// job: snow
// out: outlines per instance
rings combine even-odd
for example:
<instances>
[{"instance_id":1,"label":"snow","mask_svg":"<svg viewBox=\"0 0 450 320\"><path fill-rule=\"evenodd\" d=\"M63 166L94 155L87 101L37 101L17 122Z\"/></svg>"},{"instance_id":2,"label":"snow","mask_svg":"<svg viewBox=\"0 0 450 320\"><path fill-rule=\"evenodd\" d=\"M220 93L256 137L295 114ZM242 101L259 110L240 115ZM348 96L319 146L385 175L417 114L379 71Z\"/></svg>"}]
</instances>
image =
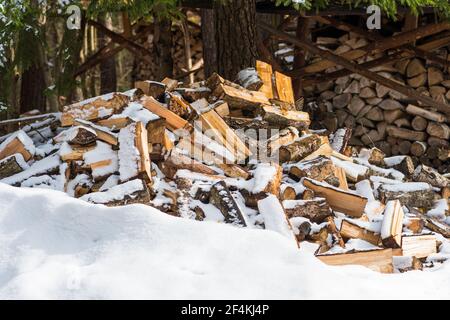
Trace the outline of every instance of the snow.
<instances>
[{"instance_id":1,"label":"snow","mask_svg":"<svg viewBox=\"0 0 450 320\"><path fill-rule=\"evenodd\" d=\"M384 162L388 167L392 167L401 163L406 157L407 156L396 156L392 157L384 158Z\"/></svg>"},{"instance_id":2,"label":"snow","mask_svg":"<svg viewBox=\"0 0 450 320\"><path fill-rule=\"evenodd\" d=\"M278 198L274 195L270 194L264 199L258 201L258 210L262 215L264 219L265 229L277 232L288 239L293 246L298 244L292 229L287 219L282 206Z\"/></svg>"},{"instance_id":3,"label":"snow","mask_svg":"<svg viewBox=\"0 0 450 320\"><path fill-rule=\"evenodd\" d=\"M340 168L344 169L344 170L347 174L355 179L358 179L358 177L364 177L367 173L369 169L365 166L353 163L348 161L344 161L334 157L330 157L334 165Z\"/></svg>"},{"instance_id":4,"label":"snow","mask_svg":"<svg viewBox=\"0 0 450 320\"><path fill-rule=\"evenodd\" d=\"M95 136L97 136L96 132L90 128L83 126L76 126L68 129L62 132L54 138L54 141L58 143L66 142L70 142L71 141L75 138L78 133L79 129L83 129L90 132L91 133Z\"/></svg>"},{"instance_id":5,"label":"snow","mask_svg":"<svg viewBox=\"0 0 450 320\"><path fill-rule=\"evenodd\" d=\"M22 155L23 154L17 153L0 160L0 166L4 163L5 163L11 159L14 158L17 164L24 170L28 169L29 167L29 166L25 161Z\"/></svg>"},{"instance_id":6,"label":"snow","mask_svg":"<svg viewBox=\"0 0 450 320\"><path fill-rule=\"evenodd\" d=\"M160 117L146 109L145 109L143 105L137 102L131 102L124 110L122 113L117 115L113 115L110 119L127 117L131 119L136 122L142 122L145 126L150 122L155 120L160 119Z\"/></svg>"},{"instance_id":7,"label":"snow","mask_svg":"<svg viewBox=\"0 0 450 320\"><path fill-rule=\"evenodd\" d=\"M111 145L97 140L97 144L95 148L83 154L83 157L85 164L90 165L103 161L107 161L110 160L109 164L102 166L92 168L92 174L94 178L99 178L115 172L119 170L118 163L118 159L117 152L112 149Z\"/></svg>"},{"instance_id":8,"label":"snow","mask_svg":"<svg viewBox=\"0 0 450 320\"><path fill-rule=\"evenodd\" d=\"M381 237L382 239L386 239L390 237L391 236L392 226L393 221L393 217L395 213L394 207L397 205L398 200L391 200L386 203L386 209L385 207L383 222L381 226ZM393 236L397 236L395 233ZM402 218L403 220L403 215Z\"/></svg>"},{"instance_id":9,"label":"snow","mask_svg":"<svg viewBox=\"0 0 450 320\"><path fill-rule=\"evenodd\" d=\"M395 192L403 192L407 193L408 192L412 192L424 190L430 190L431 186L427 183L419 182L404 182L406 183L396 184L383 184L382 188L386 191Z\"/></svg>"},{"instance_id":10,"label":"snow","mask_svg":"<svg viewBox=\"0 0 450 320\"><path fill-rule=\"evenodd\" d=\"M135 139L136 125L137 124L133 123L128 126L120 130L119 137L119 142L120 148L118 153L119 159L119 165L120 181L126 181L137 176L138 174L138 165L140 161L140 154L138 150L135 145Z\"/></svg>"},{"instance_id":11,"label":"snow","mask_svg":"<svg viewBox=\"0 0 450 320\"><path fill-rule=\"evenodd\" d=\"M252 179L253 181L253 187L251 191L255 194L261 192L263 192L268 185L275 177L277 173L277 168L269 163L262 163L264 164L259 164L255 170L254 169L253 176L256 178Z\"/></svg>"},{"instance_id":12,"label":"snow","mask_svg":"<svg viewBox=\"0 0 450 320\"><path fill-rule=\"evenodd\" d=\"M60 158L58 154L55 154L38 161L37 161L31 165L29 169L25 171L21 172L9 177L0 180L0 182L7 184L13 185L21 182L33 176L41 175L56 168L60 166L61 162L60 163Z\"/></svg>"},{"instance_id":13,"label":"snow","mask_svg":"<svg viewBox=\"0 0 450 320\"><path fill-rule=\"evenodd\" d=\"M446 214L449 210L449 205L447 199L441 199L437 201L436 202L434 208L428 211L427 215L432 218L435 218L442 221L446 219Z\"/></svg>"},{"instance_id":14,"label":"snow","mask_svg":"<svg viewBox=\"0 0 450 320\"><path fill-rule=\"evenodd\" d=\"M105 204L110 202L124 200L126 196L129 196L136 192L144 190L144 185L141 179L135 179L120 185L117 185L107 190L107 192L96 192L88 194L80 198L82 200L98 204Z\"/></svg>"},{"instance_id":15,"label":"snow","mask_svg":"<svg viewBox=\"0 0 450 320\"><path fill-rule=\"evenodd\" d=\"M199 222L172 217L148 206L140 205L112 208L89 204L56 191L37 189L18 189L0 183L0 299L209 299L420 299L450 299L450 262L426 272L412 272L400 274L379 274L361 266L328 267L312 256L313 245L305 244L300 251L287 239L275 232L252 229L244 229L211 222Z\"/></svg>"}]
</instances>

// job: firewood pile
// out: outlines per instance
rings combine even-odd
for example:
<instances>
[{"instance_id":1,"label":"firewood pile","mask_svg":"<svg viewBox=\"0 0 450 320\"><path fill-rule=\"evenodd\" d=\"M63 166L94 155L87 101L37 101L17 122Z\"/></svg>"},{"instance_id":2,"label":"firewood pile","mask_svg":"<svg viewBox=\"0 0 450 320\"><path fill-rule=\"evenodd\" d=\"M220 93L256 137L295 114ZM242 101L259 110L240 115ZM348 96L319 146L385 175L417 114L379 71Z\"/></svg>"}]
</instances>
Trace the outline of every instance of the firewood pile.
<instances>
[{"instance_id":1,"label":"firewood pile","mask_svg":"<svg viewBox=\"0 0 450 320\"><path fill-rule=\"evenodd\" d=\"M437 266L450 256L449 177L426 165L416 165L408 155L389 157L379 148L351 148L351 131L344 128L331 133L325 130L312 130L309 114L301 110L303 101L294 101L290 78L273 70L270 65L258 61L257 69L242 70L233 83L215 74L205 81L188 86L171 79L137 82L135 89L122 93L112 93L66 106L62 113L20 119L20 129L0 138L0 182L19 187L55 189L94 204L116 206L137 203L152 206L168 214L188 219L225 223L236 227L272 230L289 239L296 247L314 248L316 256L328 265L358 264L384 273L401 272Z\"/></svg>"},{"instance_id":2,"label":"firewood pile","mask_svg":"<svg viewBox=\"0 0 450 320\"><path fill-rule=\"evenodd\" d=\"M441 173L450 172L450 163L449 159L450 139L449 115L432 108L424 108L424 104L411 101L411 98L396 91L357 74L353 74L326 81L322 81L306 88L307 95L318 102L319 110L314 122L318 126L323 126L333 131L344 126L352 129L351 146L371 146L379 148L388 156L406 155L411 156L415 165L420 163L438 169ZM397 83L408 87L443 104L450 102L450 79L448 67L449 53L446 46L435 52L432 61L406 55L395 62L380 64L370 70ZM338 38L318 37L316 44L339 55L350 54L368 46L370 41L353 33L348 33ZM383 52L358 58L355 62L363 64L385 59ZM440 44L438 39L418 45L417 50L432 49ZM330 75L337 74L343 70L335 66L325 70ZM312 61L309 69L319 64Z\"/></svg>"}]
</instances>

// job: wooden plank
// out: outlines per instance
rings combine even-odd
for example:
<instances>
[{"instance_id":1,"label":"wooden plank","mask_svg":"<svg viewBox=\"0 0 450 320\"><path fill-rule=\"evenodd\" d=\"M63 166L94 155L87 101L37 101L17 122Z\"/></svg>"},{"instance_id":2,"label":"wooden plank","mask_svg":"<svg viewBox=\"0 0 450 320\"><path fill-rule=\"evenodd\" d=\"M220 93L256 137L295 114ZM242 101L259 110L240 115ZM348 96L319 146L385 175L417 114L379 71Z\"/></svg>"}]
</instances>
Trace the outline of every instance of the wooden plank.
<instances>
[{"instance_id":1,"label":"wooden plank","mask_svg":"<svg viewBox=\"0 0 450 320\"><path fill-rule=\"evenodd\" d=\"M362 216L364 212L365 207L368 201L367 198L357 195L341 189L330 186L324 183L318 182L312 179L306 178L303 182L304 186L312 190L319 196L326 198L327 201L332 209L346 214L350 216L358 218Z\"/></svg>"},{"instance_id":2,"label":"wooden plank","mask_svg":"<svg viewBox=\"0 0 450 320\"><path fill-rule=\"evenodd\" d=\"M279 100L292 104L296 103L295 102L293 89L292 84L292 79L288 76L276 71L275 74L275 79L277 91Z\"/></svg>"},{"instance_id":3,"label":"wooden plank","mask_svg":"<svg viewBox=\"0 0 450 320\"><path fill-rule=\"evenodd\" d=\"M320 260L326 264L335 266L346 265L361 265L369 268L375 271L383 273L393 273L392 257L393 257L392 249L386 249L382 250L376 250L356 252L346 253L342 254L324 255L317 255L316 257Z\"/></svg>"},{"instance_id":4,"label":"wooden plank","mask_svg":"<svg viewBox=\"0 0 450 320\"><path fill-rule=\"evenodd\" d=\"M387 202L385 207L384 216L381 229L381 235L382 241L384 246L392 248L397 248L401 247L402 236L402 232L404 213L401 204L399 200L392 200Z\"/></svg>"},{"instance_id":5,"label":"wooden plank","mask_svg":"<svg viewBox=\"0 0 450 320\"><path fill-rule=\"evenodd\" d=\"M264 93L265 95L268 99L272 99L274 98L273 91L273 84L272 75L273 73L272 66L269 64L259 60L257 60L256 65L256 67L258 74L262 80L264 84L263 85L260 89L259 91Z\"/></svg>"}]
</instances>

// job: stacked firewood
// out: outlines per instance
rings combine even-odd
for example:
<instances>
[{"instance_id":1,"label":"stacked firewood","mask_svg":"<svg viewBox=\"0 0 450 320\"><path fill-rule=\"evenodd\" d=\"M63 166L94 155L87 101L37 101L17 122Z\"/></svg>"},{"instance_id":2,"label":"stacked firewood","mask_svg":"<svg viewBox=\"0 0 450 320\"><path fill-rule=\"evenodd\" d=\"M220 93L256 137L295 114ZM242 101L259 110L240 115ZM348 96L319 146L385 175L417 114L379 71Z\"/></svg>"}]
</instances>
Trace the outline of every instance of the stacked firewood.
<instances>
[{"instance_id":1,"label":"stacked firewood","mask_svg":"<svg viewBox=\"0 0 450 320\"><path fill-rule=\"evenodd\" d=\"M58 190L93 204L114 206L138 203L154 207L168 214L188 219L211 221L230 224L236 227L271 230L287 238L294 247L308 240L315 249L317 258L330 265L359 264L380 272L408 271L437 266L447 259L450 233L449 201L450 189L448 177L425 165L415 165L409 156L388 157L378 148L363 148L357 152L349 145L351 137L348 129L340 129L330 135L326 130L312 130L308 113L299 110L303 103L294 101L290 77L273 71L270 65L258 61L257 68L240 71L233 83L215 74L205 81L188 86L171 79L137 82L135 89L122 93L112 93L66 106L61 114L48 115L0 138L0 182L19 187L46 188Z\"/></svg>"},{"instance_id":2,"label":"stacked firewood","mask_svg":"<svg viewBox=\"0 0 450 320\"><path fill-rule=\"evenodd\" d=\"M388 156L405 155L411 155L415 164L420 163L437 168L441 172L450 172L449 153L450 145L449 141L450 137L449 116L420 104L414 105L410 98L394 90L356 74L352 74L335 80L319 83L312 87L306 88L307 95L317 100L321 111L318 119L321 125L333 131L338 127L352 128L352 138L350 143L356 146L377 147L384 151ZM400 84L408 86L421 93L443 103L450 101L450 78L446 67L436 63L416 58L407 58L394 63L381 65L370 70L386 78L390 79ZM338 38L317 38L317 44L332 51L336 54L340 54L363 47L368 44L368 40L351 33ZM357 63L363 63L380 58L383 54L372 55L358 59ZM446 48L437 51L437 56L446 62L449 56ZM327 72L335 72L338 68L334 67L327 70Z\"/></svg>"}]
</instances>

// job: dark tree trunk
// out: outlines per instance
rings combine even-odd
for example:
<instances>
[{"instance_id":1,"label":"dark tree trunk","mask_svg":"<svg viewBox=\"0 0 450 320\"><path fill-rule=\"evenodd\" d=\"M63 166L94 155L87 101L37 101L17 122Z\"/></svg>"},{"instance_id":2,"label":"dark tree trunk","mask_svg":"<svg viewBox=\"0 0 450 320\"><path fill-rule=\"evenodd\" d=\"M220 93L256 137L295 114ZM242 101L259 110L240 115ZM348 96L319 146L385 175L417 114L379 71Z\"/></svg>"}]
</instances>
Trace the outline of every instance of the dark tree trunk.
<instances>
[{"instance_id":1,"label":"dark tree trunk","mask_svg":"<svg viewBox=\"0 0 450 320\"><path fill-rule=\"evenodd\" d=\"M309 30L310 18L299 17L297 23L297 27L296 34L297 38L302 39L307 39ZM301 68L305 65L305 52L302 48L295 47L294 62L294 70ZM293 80L293 87L294 91L295 99L299 99L303 93L302 82L300 78Z\"/></svg>"},{"instance_id":2,"label":"dark tree trunk","mask_svg":"<svg viewBox=\"0 0 450 320\"><path fill-rule=\"evenodd\" d=\"M116 61L115 63L115 57L111 57L104 60L100 63L100 93L103 94L117 91ZM99 22L107 28L111 30L113 29L112 18L108 13L103 15L99 16ZM101 47L106 46L110 42L109 38L105 35L99 31L98 42L98 46Z\"/></svg>"},{"instance_id":3,"label":"dark tree trunk","mask_svg":"<svg viewBox=\"0 0 450 320\"><path fill-rule=\"evenodd\" d=\"M255 0L230 0L222 2L215 1L214 5L215 23L215 28L217 48L218 71L221 75L230 80L234 80L238 72L243 69L249 67L254 67L256 63L257 53L256 11Z\"/></svg>"},{"instance_id":4,"label":"dark tree trunk","mask_svg":"<svg viewBox=\"0 0 450 320\"><path fill-rule=\"evenodd\" d=\"M215 32L214 11L210 9L201 9L201 27L203 48L204 70L205 77L209 77L212 73L217 72L217 49L215 37Z\"/></svg>"},{"instance_id":5,"label":"dark tree trunk","mask_svg":"<svg viewBox=\"0 0 450 320\"><path fill-rule=\"evenodd\" d=\"M164 79L166 77L173 77L173 72L174 64L172 56L172 32L171 28L172 24L171 20L159 17L155 17L155 26L153 42L153 46L155 58L155 62L156 66L158 66L156 75L159 81Z\"/></svg>"},{"instance_id":6,"label":"dark tree trunk","mask_svg":"<svg viewBox=\"0 0 450 320\"><path fill-rule=\"evenodd\" d=\"M36 109L44 113L46 112L46 106L45 85L46 81L43 68L35 65L27 69L22 75L21 81L20 100L20 113L22 114L32 110Z\"/></svg>"}]
</instances>

